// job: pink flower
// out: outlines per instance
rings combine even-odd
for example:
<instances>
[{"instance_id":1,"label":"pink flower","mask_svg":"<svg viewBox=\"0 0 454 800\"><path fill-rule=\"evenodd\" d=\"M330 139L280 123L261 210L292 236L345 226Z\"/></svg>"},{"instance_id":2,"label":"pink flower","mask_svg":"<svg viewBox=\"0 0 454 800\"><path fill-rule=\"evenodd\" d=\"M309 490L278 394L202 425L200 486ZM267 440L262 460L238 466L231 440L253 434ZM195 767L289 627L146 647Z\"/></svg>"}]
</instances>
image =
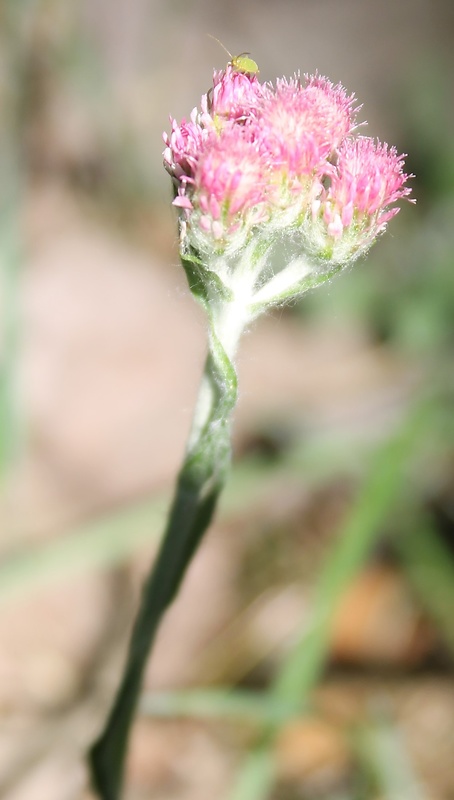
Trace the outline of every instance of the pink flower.
<instances>
[{"instance_id":1,"label":"pink flower","mask_svg":"<svg viewBox=\"0 0 454 800\"><path fill-rule=\"evenodd\" d=\"M214 118L222 118L229 120L241 121L254 114L259 105L264 92L264 87L255 76L237 71L229 64L224 71L215 71L213 77L213 86L206 95L202 97L201 107L203 112Z\"/></svg>"},{"instance_id":2,"label":"pink flower","mask_svg":"<svg viewBox=\"0 0 454 800\"><path fill-rule=\"evenodd\" d=\"M367 137L358 137L354 139L347 139L339 146L335 171L330 171L326 189L321 185L320 197L313 203L314 216L321 214L326 225L328 234L338 240L346 233L360 234L369 241L384 230L388 221L400 211L398 207L391 207L398 201L407 196L411 191L405 184L409 177L403 170L403 156L398 155L396 149Z\"/></svg>"},{"instance_id":3,"label":"pink flower","mask_svg":"<svg viewBox=\"0 0 454 800\"><path fill-rule=\"evenodd\" d=\"M306 77L306 84L302 85L299 77L278 80L276 88L268 90L260 111L261 140L274 168L283 172L291 179L311 174L322 166L353 128L352 108L354 97L348 96L342 86L335 86L326 79L316 75L312 77Z\"/></svg>"},{"instance_id":4,"label":"pink flower","mask_svg":"<svg viewBox=\"0 0 454 800\"><path fill-rule=\"evenodd\" d=\"M214 131L206 142L196 167L193 186L191 186L191 203L196 213L188 212L188 224L196 226L215 241L218 247L221 239L232 237L239 232L244 232L265 219L267 213L266 194L266 172L256 143L247 128L228 125L219 134Z\"/></svg>"},{"instance_id":5,"label":"pink flower","mask_svg":"<svg viewBox=\"0 0 454 800\"><path fill-rule=\"evenodd\" d=\"M163 153L164 165L169 173L177 182L193 175L199 155L203 148L203 143L207 136L207 132L198 121L197 109L194 109L188 122L184 118L180 125L171 117L171 131L170 136L164 133L163 139L166 146Z\"/></svg>"}]
</instances>

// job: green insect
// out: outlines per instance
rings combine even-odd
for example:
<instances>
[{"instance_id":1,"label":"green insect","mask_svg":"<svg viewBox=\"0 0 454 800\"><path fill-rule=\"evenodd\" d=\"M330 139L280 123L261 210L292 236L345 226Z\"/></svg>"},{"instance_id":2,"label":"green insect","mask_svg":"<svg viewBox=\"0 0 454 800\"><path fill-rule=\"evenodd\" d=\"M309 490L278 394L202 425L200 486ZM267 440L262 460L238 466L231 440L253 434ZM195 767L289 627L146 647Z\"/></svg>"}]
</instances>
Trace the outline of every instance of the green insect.
<instances>
[{"instance_id":1,"label":"green insect","mask_svg":"<svg viewBox=\"0 0 454 800\"><path fill-rule=\"evenodd\" d=\"M208 36L218 43L224 50L230 58L229 64L234 71L245 74L254 75L259 74L259 68L256 62L250 57L250 53L244 52L236 56L232 55L219 39L209 33Z\"/></svg>"}]
</instances>

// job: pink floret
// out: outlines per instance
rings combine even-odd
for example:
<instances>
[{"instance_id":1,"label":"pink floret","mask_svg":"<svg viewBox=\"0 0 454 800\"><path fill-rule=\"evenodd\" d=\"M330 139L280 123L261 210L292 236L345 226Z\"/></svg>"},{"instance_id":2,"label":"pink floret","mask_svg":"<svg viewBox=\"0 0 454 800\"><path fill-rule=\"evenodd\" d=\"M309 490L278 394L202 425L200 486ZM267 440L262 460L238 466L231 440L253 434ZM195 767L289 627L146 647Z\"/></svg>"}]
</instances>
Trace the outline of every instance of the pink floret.
<instances>
[{"instance_id":1,"label":"pink floret","mask_svg":"<svg viewBox=\"0 0 454 800\"><path fill-rule=\"evenodd\" d=\"M229 65L222 71L215 71L213 75L213 86L207 94L203 96L201 106L203 112L208 114L212 117L219 117L237 121L242 120L255 113L260 104L261 98L265 89L256 76L239 72Z\"/></svg>"},{"instance_id":2,"label":"pink floret","mask_svg":"<svg viewBox=\"0 0 454 800\"><path fill-rule=\"evenodd\" d=\"M164 142L166 146L163 154L164 158L164 166L171 175L178 180L185 176L192 176L207 133L197 121L197 112L195 108L191 115L190 121L183 120L179 125L175 119L171 119L171 135L163 134Z\"/></svg>"}]
</instances>

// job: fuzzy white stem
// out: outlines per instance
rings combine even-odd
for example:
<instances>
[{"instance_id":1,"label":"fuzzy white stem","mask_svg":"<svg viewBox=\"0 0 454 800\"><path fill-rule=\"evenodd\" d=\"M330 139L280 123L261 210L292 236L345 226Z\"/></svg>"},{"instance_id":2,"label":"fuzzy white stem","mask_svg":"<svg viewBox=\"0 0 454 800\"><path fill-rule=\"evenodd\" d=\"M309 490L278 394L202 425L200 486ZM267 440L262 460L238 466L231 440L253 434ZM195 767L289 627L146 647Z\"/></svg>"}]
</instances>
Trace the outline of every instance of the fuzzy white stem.
<instances>
[{"instance_id":1,"label":"fuzzy white stem","mask_svg":"<svg viewBox=\"0 0 454 800\"><path fill-rule=\"evenodd\" d=\"M217 305L213 312L213 330L220 342L229 360L233 361L236 353L241 335L248 320L243 304L238 302L234 300ZM216 393L211 374L205 371L202 377L186 452L191 452L198 442L201 431L211 416L212 409L216 399Z\"/></svg>"},{"instance_id":2,"label":"fuzzy white stem","mask_svg":"<svg viewBox=\"0 0 454 800\"><path fill-rule=\"evenodd\" d=\"M273 277L258 290L254 297L254 303L263 304L268 302L272 303L274 298L278 297L295 285L299 284L302 280L312 272L313 267L305 257L300 257L293 260L281 271L273 275Z\"/></svg>"}]
</instances>

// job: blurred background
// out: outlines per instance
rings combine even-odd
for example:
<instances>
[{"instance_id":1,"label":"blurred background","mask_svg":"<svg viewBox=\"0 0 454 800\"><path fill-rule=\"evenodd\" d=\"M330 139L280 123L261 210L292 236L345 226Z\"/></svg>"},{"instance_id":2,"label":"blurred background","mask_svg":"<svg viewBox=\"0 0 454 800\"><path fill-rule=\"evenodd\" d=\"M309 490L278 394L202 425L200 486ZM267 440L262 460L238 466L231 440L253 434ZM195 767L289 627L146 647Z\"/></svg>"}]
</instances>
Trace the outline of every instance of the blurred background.
<instances>
[{"instance_id":1,"label":"blurred background","mask_svg":"<svg viewBox=\"0 0 454 800\"><path fill-rule=\"evenodd\" d=\"M265 317L246 335L239 354L240 398L235 420L235 464L219 514L165 623L148 674L128 765L126 800L448 800L454 799L454 446L452 360L454 344L454 7L451 0L254 0L219 3L207 0L0 0L0 238L1 283L0 468L0 796L9 800L85 800L90 797L83 753L99 731L113 697L141 584L158 542L171 489L183 452L204 357L206 328L178 262L177 237L168 176L162 168L162 131L169 127L168 116L187 117L227 57L207 33L217 36L233 54L250 50L264 79L317 70L357 95L368 132L405 151L417 206L405 205L364 262L295 305Z\"/></svg>"}]
</instances>

